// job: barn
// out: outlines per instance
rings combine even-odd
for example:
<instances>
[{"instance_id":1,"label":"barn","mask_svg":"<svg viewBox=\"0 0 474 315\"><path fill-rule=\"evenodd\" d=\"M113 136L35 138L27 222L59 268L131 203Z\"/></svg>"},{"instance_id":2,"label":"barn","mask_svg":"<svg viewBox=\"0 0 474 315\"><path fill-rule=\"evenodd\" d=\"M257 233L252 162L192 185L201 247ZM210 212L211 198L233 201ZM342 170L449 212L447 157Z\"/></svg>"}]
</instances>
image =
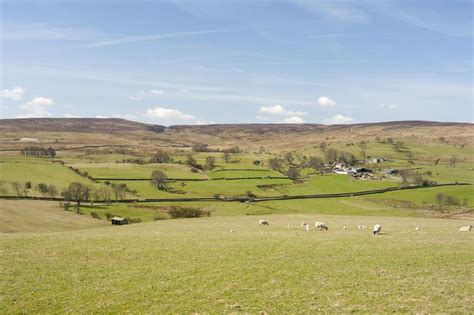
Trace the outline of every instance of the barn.
<instances>
[{"instance_id":1,"label":"barn","mask_svg":"<svg viewBox=\"0 0 474 315\"><path fill-rule=\"evenodd\" d=\"M113 226L114 225L125 225L129 224L129 222L126 218L115 216L110 219Z\"/></svg>"}]
</instances>

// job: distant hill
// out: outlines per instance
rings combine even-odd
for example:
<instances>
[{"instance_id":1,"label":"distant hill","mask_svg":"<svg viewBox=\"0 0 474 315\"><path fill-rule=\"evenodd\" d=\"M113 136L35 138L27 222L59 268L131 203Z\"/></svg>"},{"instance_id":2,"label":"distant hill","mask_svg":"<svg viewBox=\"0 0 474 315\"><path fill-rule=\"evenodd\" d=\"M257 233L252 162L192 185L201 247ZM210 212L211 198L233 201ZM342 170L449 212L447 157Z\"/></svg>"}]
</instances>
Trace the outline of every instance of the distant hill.
<instances>
[{"instance_id":1,"label":"distant hill","mask_svg":"<svg viewBox=\"0 0 474 315\"><path fill-rule=\"evenodd\" d=\"M451 145L474 145L474 125L469 123L418 121L399 121L342 125L302 124L224 124L202 125L177 125L168 127L113 118L108 119L86 118L32 118L30 119L8 119L0 120L0 150L5 151L22 149L25 145L21 140L33 138L42 145L49 145L61 150L70 148L115 146L125 147L136 152L150 153L159 148L189 148L195 144L206 144L214 148L228 148L234 146L245 148L264 146L277 150L308 149L323 141L330 142L342 142L351 145L362 140L374 141L378 138L385 139L390 137L395 139L410 138L410 142L422 144L438 142L442 138L446 138Z\"/></svg>"}]
</instances>

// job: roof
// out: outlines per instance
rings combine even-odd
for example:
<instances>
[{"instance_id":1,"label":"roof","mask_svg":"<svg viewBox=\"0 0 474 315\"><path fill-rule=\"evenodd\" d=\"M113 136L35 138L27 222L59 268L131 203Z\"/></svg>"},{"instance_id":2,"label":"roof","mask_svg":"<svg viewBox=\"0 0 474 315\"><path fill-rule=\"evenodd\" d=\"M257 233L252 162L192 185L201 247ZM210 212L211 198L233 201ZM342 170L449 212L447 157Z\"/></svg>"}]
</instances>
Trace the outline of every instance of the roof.
<instances>
[{"instance_id":1,"label":"roof","mask_svg":"<svg viewBox=\"0 0 474 315\"><path fill-rule=\"evenodd\" d=\"M122 217L115 216L111 218L111 220L120 221L126 220Z\"/></svg>"}]
</instances>

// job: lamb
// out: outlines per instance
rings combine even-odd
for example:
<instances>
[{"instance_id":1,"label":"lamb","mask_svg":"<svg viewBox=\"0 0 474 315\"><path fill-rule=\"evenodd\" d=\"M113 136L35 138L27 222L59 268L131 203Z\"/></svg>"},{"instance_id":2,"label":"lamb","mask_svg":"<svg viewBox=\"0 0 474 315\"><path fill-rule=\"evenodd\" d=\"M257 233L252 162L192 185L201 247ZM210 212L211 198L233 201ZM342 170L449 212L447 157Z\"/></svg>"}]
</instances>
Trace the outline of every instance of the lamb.
<instances>
[{"instance_id":1,"label":"lamb","mask_svg":"<svg viewBox=\"0 0 474 315\"><path fill-rule=\"evenodd\" d=\"M373 229L373 233L374 235L376 234L380 234L382 228L380 224L375 224L377 225L374 225Z\"/></svg>"},{"instance_id":2,"label":"lamb","mask_svg":"<svg viewBox=\"0 0 474 315\"><path fill-rule=\"evenodd\" d=\"M463 226L459 228L459 231L463 231L466 232L471 231L471 230L473 226L471 225L466 225L468 226Z\"/></svg>"},{"instance_id":3,"label":"lamb","mask_svg":"<svg viewBox=\"0 0 474 315\"><path fill-rule=\"evenodd\" d=\"M260 219L259 222L260 225L265 225L269 226L269 222L268 221L264 219Z\"/></svg>"},{"instance_id":4,"label":"lamb","mask_svg":"<svg viewBox=\"0 0 474 315\"><path fill-rule=\"evenodd\" d=\"M316 223L315 221L315 227L320 230L326 230L326 231L328 230L328 226L323 222L321 222L317 221Z\"/></svg>"},{"instance_id":5,"label":"lamb","mask_svg":"<svg viewBox=\"0 0 474 315\"><path fill-rule=\"evenodd\" d=\"M362 229L362 230L366 229L366 226L360 225L358 225L358 229Z\"/></svg>"}]
</instances>

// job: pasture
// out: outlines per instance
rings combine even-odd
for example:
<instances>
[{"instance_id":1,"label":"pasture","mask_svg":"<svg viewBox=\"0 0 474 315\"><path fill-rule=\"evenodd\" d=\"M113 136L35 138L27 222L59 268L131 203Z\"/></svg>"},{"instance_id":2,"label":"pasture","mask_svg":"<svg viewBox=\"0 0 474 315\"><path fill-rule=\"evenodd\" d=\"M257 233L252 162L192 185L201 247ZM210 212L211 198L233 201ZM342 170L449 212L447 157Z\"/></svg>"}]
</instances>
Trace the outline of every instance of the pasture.
<instances>
[{"instance_id":1,"label":"pasture","mask_svg":"<svg viewBox=\"0 0 474 315\"><path fill-rule=\"evenodd\" d=\"M404 312L415 313L470 313L473 308L474 281L472 275L474 256L474 234L457 231L467 221L418 218L368 217L326 215L267 215L270 226L258 226L259 216L238 216L152 222L121 227L111 227L56 233L30 234L0 234L0 275L2 283L1 313L127 312L182 313L303 313L320 312L343 313L353 312L374 313ZM305 231L299 226L302 221L313 223L317 220L324 221L329 225L329 231ZM382 235L375 236L368 230L357 230L358 223L371 227L375 222L383 225ZM415 231L415 226L421 226L421 231ZM345 224L348 230L340 229Z\"/></svg>"}]
</instances>

